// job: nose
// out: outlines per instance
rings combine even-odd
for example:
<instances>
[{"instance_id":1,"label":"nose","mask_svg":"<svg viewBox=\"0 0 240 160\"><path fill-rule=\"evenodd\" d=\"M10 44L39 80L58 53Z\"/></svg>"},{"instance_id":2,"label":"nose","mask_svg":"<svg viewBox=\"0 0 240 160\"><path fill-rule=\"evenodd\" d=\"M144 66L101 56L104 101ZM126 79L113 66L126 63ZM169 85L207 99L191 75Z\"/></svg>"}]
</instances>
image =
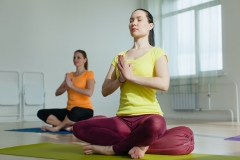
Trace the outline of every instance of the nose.
<instances>
[{"instance_id":1,"label":"nose","mask_svg":"<svg viewBox=\"0 0 240 160\"><path fill-rule=\"evenodd\" d=\"M135 20L132 22L132 26L136 26L138 22L136 21L138 20Z\"/></svg>"}]
</instances>

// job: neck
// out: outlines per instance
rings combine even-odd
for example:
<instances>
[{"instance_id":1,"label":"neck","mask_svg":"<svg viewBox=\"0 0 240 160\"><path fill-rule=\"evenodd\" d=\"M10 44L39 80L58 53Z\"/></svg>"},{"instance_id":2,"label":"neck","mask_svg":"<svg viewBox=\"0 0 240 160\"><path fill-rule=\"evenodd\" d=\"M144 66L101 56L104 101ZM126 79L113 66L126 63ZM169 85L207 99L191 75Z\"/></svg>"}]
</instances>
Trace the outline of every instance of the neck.
<instances>
[{"instance_id":1,"label":"neck","mask_svg":"<svg viewBox=\"0 0 240 160\"><path fill-rule=\"evenodd\" d=\"M151 45L150 45L148 40L148 36L144 36L146 37L136 38L134 38L134 44L133 49L138 49L151 47Z\"/></svg>"},{"instance_id":2,"label":"neck","mask_svg":"<svg viewBox=\"0 0 240 160\"><path fill-rule=\"evenodd\" d=\"M77 75L82 73L87 70L82 66L81 67L77 67L76 70L75 74Z\"/></svg>"}]
</instances>

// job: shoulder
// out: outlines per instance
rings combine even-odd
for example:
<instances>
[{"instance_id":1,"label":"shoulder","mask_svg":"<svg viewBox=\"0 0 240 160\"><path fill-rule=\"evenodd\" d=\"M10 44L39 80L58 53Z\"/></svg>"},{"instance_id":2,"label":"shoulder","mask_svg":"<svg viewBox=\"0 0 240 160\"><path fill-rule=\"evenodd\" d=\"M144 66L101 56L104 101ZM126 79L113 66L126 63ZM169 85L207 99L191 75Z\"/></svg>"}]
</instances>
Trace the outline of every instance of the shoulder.
<instances>
[{"instance_id":1,"label":"shoulder","mask_svg":"<svg viewBox=\"0 0 240 160\"><path fill-rule=\"evenodd\" d=\"M117 54L116 54L114 58L116 58L120 55L124 55L127 51L127 50L120 52Z\"/></svg>"},{"instance_id":2,"label":"shoulder","mask_svg":"<svg viewBox=\"0 0 240 160\"><path fill-rule=\"evenodd\" d=\"M75 72L71 72L69 73L70 77L73 77Z\"/></svg>"},{"instance_id":3,"label":"shoulder","mask_svg":"<svg viewBox=\"0 0 240 160\"><path fill-rule=\"evenodd\" d=\"M166 54L162 48L158 47L153 47L151 51L151 55L154 60L155 61L160 58L160 57L165 56L168 62L168 58Z\"/></svg>"},{"instance_id":4,"label":"shoulder","mask_svg":"<svg viewBox=\"0 0 240 160\"><path fill-rule=\"evenodd\" d=\"M123 51L121 52L120 52L116 55L114 57L112 61L112 63L115 67L115 65L118 61L118 57L119 55L123 55L128 51Z\"/></svg>"},{"instance_id":5,"label":"shoulder","mask_svg":"<svg viewBox=\"0 0 240 160\"><path fill-rule=\"evenodd\" d=\"M157 54L166 55L166 54L162 48L158 47L153 47L152 49L152 53Z\"/></svg>"},{"instance_id":6,"label":"shoulder","mask_svg":"<svg viewBox=\"0 0 240 160\"><path fill-rule=\"evenodd\" d=\"M153 47L151 52L152 56L158 59L158 58L162 56L166 56L167 58L167 56L163 49L159 47Z\"/></svg>"},{"instance_id":7,"label":"shoulder","mask_svg":"<svg viewBox=\"0 0 240 160\"><path fill-rule=\"evenodd\" d=\"M95 73L91 70L87 70L86 73L87 74L93 74Z\"/></svg>"},{"instance_id":8,"label":"shoulder","mask_svg":"<svg viewBox=\"0 0 240 160\"><path fill-rule=\"evenodd\" d=\"M87 70L86 73L87 76L94 76L94 72L90 70Z\"/></svg>"}]
</instances>

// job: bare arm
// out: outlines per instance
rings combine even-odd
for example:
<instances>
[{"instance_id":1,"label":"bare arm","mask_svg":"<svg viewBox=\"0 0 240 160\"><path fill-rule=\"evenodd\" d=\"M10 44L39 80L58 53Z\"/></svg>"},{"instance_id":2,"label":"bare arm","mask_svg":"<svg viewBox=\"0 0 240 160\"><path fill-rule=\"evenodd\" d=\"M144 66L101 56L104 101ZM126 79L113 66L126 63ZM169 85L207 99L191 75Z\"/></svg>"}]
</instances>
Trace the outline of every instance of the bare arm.
<instances>
[{"instance_id":1,"label":"bare arm","mask_svg":"<svg viewBox=\"0 0 240 160\"><path fill-rule=\"evenodd\" d=\"M122 83L119 82L116 76L116 70L114 66L112 65L111 65L108 73L102 86L102 95L105 97L111 94L119 88L119 87Z\"/></svg>"},{"instance_id":2,"label":"bare arm","mask_svg":"<svg viewBox=\"0 0 240 160\"><path fill-rule=\"evenodd\" d=\"M65 80L63 82L56 91L55 94L57 96L62 95L68 88L68 87Z\"/></svg>"},{"instance_id":3,"label":"bare arm","mask_svg":"<svg viewBox=\"0 0 240 160\"><path fill-rule=\"evenodd\" d=\"M79 93L87 96L91 97L93 93L95 85L95 80L93 79L88 79L87 81L87 85L86 89L79 88L72 85L73 86L70 86L68 87Z\"/></svg>"},{"instance_id":4,"label":"bare arm","mask_svg":"<svg viewBox=\"0 0 240 160\"><path fill-rule=\"evenodd\" d=\"M118 65L122 73L122 74L125 78L127 80L140 85L147 87L164 91L167 91L169 87L169 83L170 79L169 74L167 62L167 60L165 56L160 56L162 57L158 58L155 64L156 72L156 77L145 77L137 76L132 74L132 69L131 65L127 64L125 60L121 58L120 57L120 62Z\"/></svg>"},{"instance_id":5,"label":"bare arm","mask_svg":"<svg viewBox=\"0 0 240 160\"><path fill-rule=\"evenodd\" d=\"M170 80L168 68L167 61L165 56L162 56L157 60L155 65L156 71L156 77L147 77L133 76L131 80L132 82L143 86L160 90L165 91L167 91L169 87L169 82Z\"/></svg>"}]
</instances>

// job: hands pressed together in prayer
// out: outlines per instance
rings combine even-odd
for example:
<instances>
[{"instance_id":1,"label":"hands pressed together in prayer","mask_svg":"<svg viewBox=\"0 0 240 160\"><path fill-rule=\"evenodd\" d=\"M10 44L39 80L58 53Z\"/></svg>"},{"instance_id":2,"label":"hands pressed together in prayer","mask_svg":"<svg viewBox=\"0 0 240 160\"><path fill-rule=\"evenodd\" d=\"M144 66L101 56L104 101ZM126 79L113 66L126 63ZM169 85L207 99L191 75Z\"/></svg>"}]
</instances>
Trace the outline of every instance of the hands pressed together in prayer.
<instances>
[{"instance_id":1,"label":"hands pressed together in prayer","mask_svg":"<svg viewBox=\"0 0 240 160\"><path fill-rule=\"evenodd\" d=\"M65 78L66 86L65 84L66 89L69 88L71 88L73 85L73 83L70 77L70 74L68 73L66 73Z\"/></svg>"},{"instance_id":2,"label":"hands pressed together in prayer","mask_svg":"<svg viewBox=\"0 0 240 160\"><path fill-rule=\"evenodd\" d=\"M132 77L133 79L132 68L132 64L128 64L126 60L125 60L123 55L118 55L118 61L117 65L120 75L119 79L121 82L125 82L126 80L131 81Z\"/></svg>"}]
</instances>

